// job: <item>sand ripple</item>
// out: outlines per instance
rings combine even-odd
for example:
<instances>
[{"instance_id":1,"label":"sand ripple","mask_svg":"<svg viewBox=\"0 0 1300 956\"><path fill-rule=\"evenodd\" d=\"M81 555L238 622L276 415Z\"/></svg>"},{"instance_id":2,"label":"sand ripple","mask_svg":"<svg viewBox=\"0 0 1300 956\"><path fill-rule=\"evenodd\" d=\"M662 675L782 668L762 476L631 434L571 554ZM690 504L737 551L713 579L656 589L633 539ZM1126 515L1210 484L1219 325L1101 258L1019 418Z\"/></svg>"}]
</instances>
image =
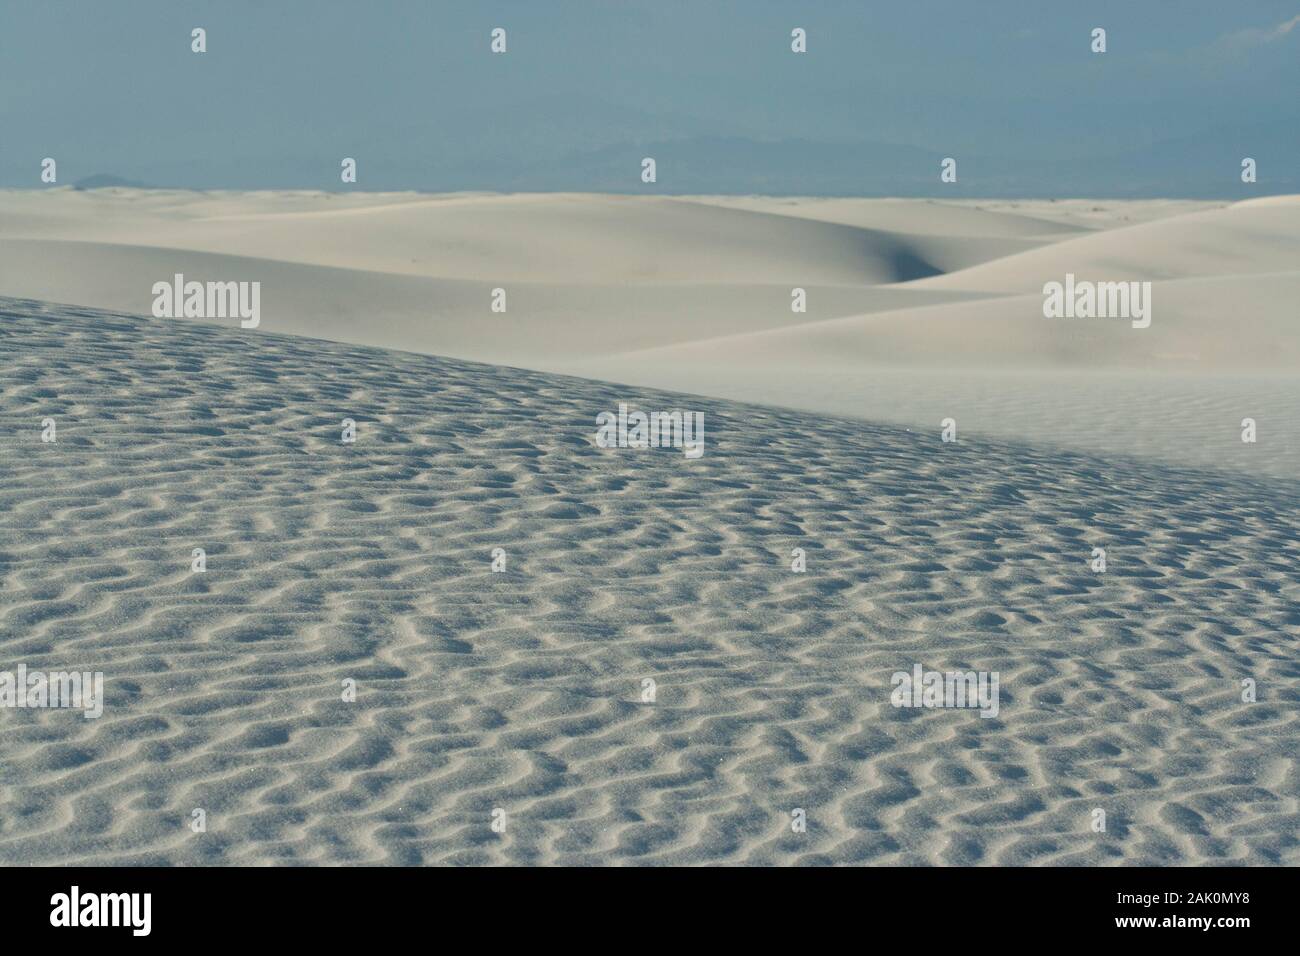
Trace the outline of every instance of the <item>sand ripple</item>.
<instances>
[{"instance_id":1,"label":"sand ripple","mask_svg":"<svg viewBox=\"0 0 1300 956\"><path fill-rule=\"evenodd\" d=\"M495 863L1263 864L1300 862L1296 636L1300 629L1300 485L973 440L945 446L932 434L411 354L0 299L0 668L103 670L108 685L102 719L65 711L0 709L0 861L8 864ZM593 444L595 415L620 401L705 411L709 450L696 462L675 451L603 451ZM890 707L890 674L914 664L1001 672L1001 715ZM1106 575L1088 569L1094 545L1109 549ZM339 442L340 419L358 421L357 444ZM39 442L43 417L57 419L58 444ZM191 548L207 549L208 572L190 573ZM1241 702L1241 679L1258 681L1258 703ZM790 832L791 809L807 810L807 833ZM807 550L808 573L788 570L795 547ZM207 810L207 833L188 829L194 807ZM657 701L640 702L642 679L657 681ZM495 547L507 551L507 572L490 571ZM339 699L345 678L358 682L356 703ZM1096 807L1107 810L1107 832L1089 829ZM505 834L490 829L493 808L507 811Z\"/></svg>"}]
</instances>

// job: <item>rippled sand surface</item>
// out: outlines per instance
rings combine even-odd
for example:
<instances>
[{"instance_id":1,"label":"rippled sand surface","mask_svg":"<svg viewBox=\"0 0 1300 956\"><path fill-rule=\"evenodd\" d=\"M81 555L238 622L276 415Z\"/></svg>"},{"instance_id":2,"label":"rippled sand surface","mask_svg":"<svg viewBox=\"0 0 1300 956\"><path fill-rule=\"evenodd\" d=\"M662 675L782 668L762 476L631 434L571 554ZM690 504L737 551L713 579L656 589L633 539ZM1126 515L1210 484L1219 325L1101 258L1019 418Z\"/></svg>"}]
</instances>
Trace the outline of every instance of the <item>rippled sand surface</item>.
<instances>
[{"instance_id":1,"label":"rippled sand surface","mask_svg":"<svg viewBox=\"0 0 1300 956\"><path fill-rule=\"evenodd\" d=\"M103 671L106 701L99 720L66 710L0 709L0 862L7 864L955 863L959 864L1300 863L1296 636L1300 628L1300 486L1294 480L1226 474L965 437L952 445L916 430L317 340L0 299L0 669ZM620 403L705 412L706 454L596 448L594 418ZM914 667L999 672L1000 713L892 707L891 674ZM1089 569L1093 547L1107 549L1107 572ZM341 419L357 421L356 443L340 442ZM193 548L206 549L207 572L191 573ZM40 441L45 417L57 422L57 443ZM807 573L791 572L793 549L806 552ZM207 832L191 832L193 809L206 811ZM1242 702L1242 679L1256 682L1258 701ZM792 810L806 811L807 832L792 832ZM492 549L505 549L506 571L492 572ZM1106 832L1092 831L1093 810L1106 811Z\"/></svg>"}]
</instances>

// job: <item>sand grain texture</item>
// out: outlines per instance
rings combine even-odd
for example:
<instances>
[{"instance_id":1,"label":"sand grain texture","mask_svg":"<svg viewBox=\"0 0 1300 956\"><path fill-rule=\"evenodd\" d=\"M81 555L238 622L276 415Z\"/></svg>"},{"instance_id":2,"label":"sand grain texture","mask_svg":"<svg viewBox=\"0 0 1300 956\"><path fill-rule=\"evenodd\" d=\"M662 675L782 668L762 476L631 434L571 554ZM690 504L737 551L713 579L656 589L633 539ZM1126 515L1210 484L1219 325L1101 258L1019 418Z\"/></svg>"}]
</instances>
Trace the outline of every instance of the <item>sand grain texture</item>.
<instances>
[{"instance_id":1,"label":"sand grain texture","mask_svg":"<svg viewBox=\"0 0 1300 956\"><path fill-rule=\"evenodd\" d=\"M948 863L965 864L1300 863L1300 781L1296 769L1300 534L1295 483L965 437L954 445L895 427L311 339L10 300L0 302L0 649L5 667L104 670L108 703L98 721L68 711L0 710L0 863L20 864ZM620 401L706 412L708 451L696 462L675 451L605 451L594 446L594 416ZM1000 671L1001 714L891 708L890 673L913 666ZM1109 572L1088 571L1093 545L1109 549ZM190 574L190 548L207 549L208 572ZM339 443L341 418L359 422L356 445ZM39 442L42 417L57 419L58 444ZM192 808L208 811L208 833L189 832ZM788 570L794 547L807 549L808 573ZM789 831L794 807L807 809L808 833ZM1092 808L1107 809L1107 833L1090 832ZM492 548L507 549L508 571L489 571ZM1244 677L1258 681L1259 702L1240 701ZM658 682L656 703L638 701L645 677ZM359 682L356 704L339 700L345 678ZM489 829L495 807L509 814L504 835Z\"/></svg>"}]
</instances>

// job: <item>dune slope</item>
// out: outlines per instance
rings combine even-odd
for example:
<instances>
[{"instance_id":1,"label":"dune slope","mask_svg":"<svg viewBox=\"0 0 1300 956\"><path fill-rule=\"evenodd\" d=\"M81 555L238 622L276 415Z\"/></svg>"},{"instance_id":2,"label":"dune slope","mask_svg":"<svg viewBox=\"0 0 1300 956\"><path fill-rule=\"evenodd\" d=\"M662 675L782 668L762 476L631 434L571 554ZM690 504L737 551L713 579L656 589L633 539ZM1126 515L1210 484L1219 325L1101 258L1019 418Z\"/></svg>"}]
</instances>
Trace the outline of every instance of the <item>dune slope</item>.
<instances>
[{"instance_id":1,"label":"dune slope","mask_svg":"<svg viewBox=\"0 0 1300 956\"><path fill-rule=\"evenodd\" d=\"M1144 281L1230 275L1250 275L1296 271L1300 258L1300 196L1277 196L1140 223L1122 228L1069 237L1059 242L970 267L947 275L927 278L927 285L970 290L1041 294L1043 282L1062 279L1067 272L1092 281Z\"/></svg>"},{"instance_id":2,"label":"dune slope","mask_svg":"<svg viewBox=\"0 0 1300 956\"><path fill-rule=\"evenodd\" d=\"M1299 863L1300 791L1293 755L1300 681L1294 662L1300 533L1295 485L969 439L947 446L928 433L499 367L204 325L0 301L0 645L4 668L103 670L107 703L97 721L66 710L0 709L0 862L6 864L465 863ZM707 452L601 450L593 444L595 415L621 402L705 412ZM913 667L999 671L1000 714L891 707L891 674ZM1105 575L1088 570L1094 546L1110 553ZM340 419L358 422L356 443L340 442ZM206 549L207 571L191 573L192 548ZM807 573L790 571L792 549L806 550ZM57 421L57 443L40 442L45 417ZM193 809L207 811L206 833L190 831ZM807 811L807 833L791 832L794 809ZM1258 702L1242 702L1245 678L1257 682ZM492 549L505 549L506 571L491 571ZM1096 808L1107 812L1105 833L1090 829ZM345 680L356 681L356 702L340 699Z\"/></svg>"}]
</instances>

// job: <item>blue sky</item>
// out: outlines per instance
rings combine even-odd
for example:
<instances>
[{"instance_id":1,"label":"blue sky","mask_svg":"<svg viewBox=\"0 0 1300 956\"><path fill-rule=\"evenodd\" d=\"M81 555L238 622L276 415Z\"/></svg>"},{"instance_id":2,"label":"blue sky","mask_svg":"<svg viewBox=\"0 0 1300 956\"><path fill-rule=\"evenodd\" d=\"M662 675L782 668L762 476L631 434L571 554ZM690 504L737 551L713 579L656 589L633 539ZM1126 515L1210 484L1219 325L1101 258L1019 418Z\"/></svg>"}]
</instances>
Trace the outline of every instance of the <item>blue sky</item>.
<instances>
[{"instance_id":1,"label":"blue sky","mask_svg":"<svg viewBox=\"0 0 1300 956\"><path fill-rule=\"evenodd\" d=\"M0 0L0 185L37 187L40 158L58 158L61 183L104 172L161 186L338 188L338 159L357 157L360 188L586 188L636 192L640 155L661 150L660 191L900 194L938 193L937 159L957 156L963 194L1238 194L1233 157L1252 155L1260 161L1260 191L1299 191L1300 2L1066 2L1059 0L746 2L603 0L596 2L401 2L132 0L128 3ZM809 53L791 54L788 35L795 25L808 30ZM1106 55L1089 51L1089 33L1097 25L1108 30ZM509 53L489 53L489 30L508 30ZM208 53L190 53L190 29L208 30Z\"/></svg>"}]
</instances>

